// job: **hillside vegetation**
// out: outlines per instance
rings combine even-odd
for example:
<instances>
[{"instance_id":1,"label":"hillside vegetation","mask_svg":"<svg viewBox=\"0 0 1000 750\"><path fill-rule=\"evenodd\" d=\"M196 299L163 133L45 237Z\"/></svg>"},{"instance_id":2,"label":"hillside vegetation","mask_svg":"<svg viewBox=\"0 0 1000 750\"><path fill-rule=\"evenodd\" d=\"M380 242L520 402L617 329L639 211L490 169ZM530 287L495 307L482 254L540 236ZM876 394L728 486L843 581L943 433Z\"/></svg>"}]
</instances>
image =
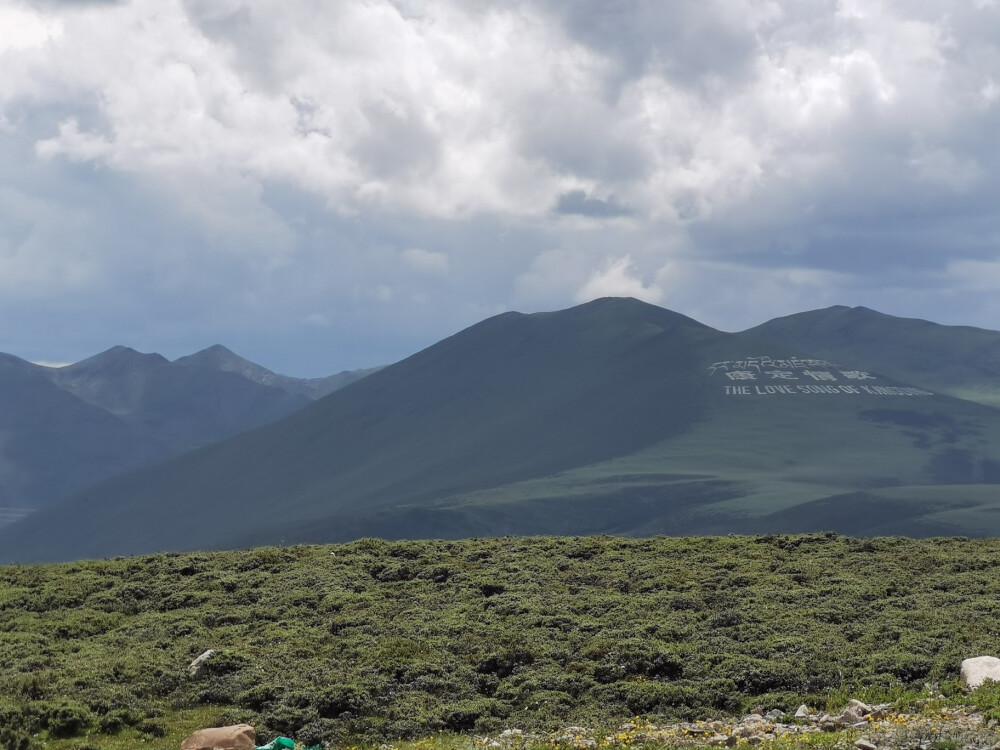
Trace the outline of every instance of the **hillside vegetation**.
<instances>
[{"instance_id":1,"label":"hillside vegetation","mask_svg":"<svg viewBox=\"0 0 1000 750\"><path fill-rule=\"evenodd\" d=\"M494 732L508 726L541 730L571 723L611 723L641 714L655 720L705 718L754 708L792 710L801 702L821 706L853 695L878 700L932 680L950 691L962 658L996 651L1000 630L1000 540L853 538L815 535L697 538L503 538L460 541L386 542L367 538L343 546L301 546L0 568L0 721L8 747L27 747L36 732L41 743L85 736L92 746L150 741L193 723L257 721L260 742L280 732L304 741L382 742L445 731ZM188 676L189 662L210 647L218 651L199 678Z\"/></svg>"}]
</instances>

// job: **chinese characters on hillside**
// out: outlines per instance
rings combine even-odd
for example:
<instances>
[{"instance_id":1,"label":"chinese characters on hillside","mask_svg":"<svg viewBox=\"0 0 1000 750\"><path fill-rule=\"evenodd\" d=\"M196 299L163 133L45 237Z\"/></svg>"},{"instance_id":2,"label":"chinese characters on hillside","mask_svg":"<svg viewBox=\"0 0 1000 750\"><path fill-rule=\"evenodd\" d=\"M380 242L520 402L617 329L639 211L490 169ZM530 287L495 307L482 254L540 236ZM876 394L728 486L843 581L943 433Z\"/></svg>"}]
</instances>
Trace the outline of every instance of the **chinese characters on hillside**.
<instances>
[{"instance_id":1,"label":"chinese characters on hillside","mask_svg":"<svg viewBox=\"0 0 1000 750\"><path fill-rule=\"evenodd\" d=\"M870 381L878 381L878 377L866 371L847 369L825 360L800 358L776 359L768 355L716 362L708 367L708 374L723 383L725 395L743 396L752 395L839 394L906 396L929 396L934 394L922 389L896 386L884 386Z\"/></svg>"}]
</instances>

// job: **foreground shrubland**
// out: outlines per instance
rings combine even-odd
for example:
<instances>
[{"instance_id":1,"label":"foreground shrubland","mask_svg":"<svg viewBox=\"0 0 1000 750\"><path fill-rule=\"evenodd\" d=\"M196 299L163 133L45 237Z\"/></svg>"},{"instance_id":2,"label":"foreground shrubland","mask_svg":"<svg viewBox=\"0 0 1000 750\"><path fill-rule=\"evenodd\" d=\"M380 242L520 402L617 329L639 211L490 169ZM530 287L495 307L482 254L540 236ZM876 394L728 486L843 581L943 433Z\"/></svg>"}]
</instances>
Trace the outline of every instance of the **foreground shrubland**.
<instances>
[{"instance_id":1,"label":"foreground shrubland","mask_svg":"<svg viewBox=\"0 0 1000 750\"><path fill-rule=\"evenodd\" d=\"M345 545L153 556L45 566L0 567L0 749L48 742L70 746L170 739L175 724L255 722L261 742L279 733L314 742L393 742L447 732L495 736L508 726L541 733L574 724L613 727L636 715L655 722L688 721L772 709L790 713L802 702L823 708L854 697L892 701L932 684L950 697L962 658L1000 649L1000 540L857 538L819 535L705 538L511 538L391 543L368 539ZM187 672L191 660L209 648L217 650L196 678Z\"/></svg>"}]
</instances>

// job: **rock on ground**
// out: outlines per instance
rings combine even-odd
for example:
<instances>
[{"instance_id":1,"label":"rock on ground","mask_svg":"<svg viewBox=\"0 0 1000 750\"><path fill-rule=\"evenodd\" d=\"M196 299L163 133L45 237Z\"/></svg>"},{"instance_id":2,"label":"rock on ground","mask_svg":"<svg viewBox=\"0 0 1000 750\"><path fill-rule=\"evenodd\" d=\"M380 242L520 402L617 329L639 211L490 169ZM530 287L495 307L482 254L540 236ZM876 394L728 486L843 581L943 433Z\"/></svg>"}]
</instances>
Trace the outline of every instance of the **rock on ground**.
<instances>
[{"instance_id":1,"label":"rock on ground","mask_svg":"<svg viewBox=\"0 0 1000 750\"><path fill-rule=\"evenodd\" d=\"M1000 659L992 656L980 656L963 660L961 664L960 681L967 690L973 690L981 686L984 681L990 679L1000 683Z\"/></svg>"},{"instance_id":2,"label":"rock on ground","mask_svg":"<svg viewBox=\"0 0 1000 750\"><path fill-rule=\"evenodd\" d=\"M200 655L190 663L188 668L189 674L192 678L198 677L203 670L205 665L214 655L216 653L214 649L209 649Z\"/></svg>"},{"instance_id":3,"label":"rock on ground","mask_svg":"<svg viewBox=\"0 0 1000 750\"><path fill-rule=\"evenodd\" d=\"M256 733L253 726L245 724L199 730L185 739L180 750L254 750Z\"/></svg>"}]
</instances>

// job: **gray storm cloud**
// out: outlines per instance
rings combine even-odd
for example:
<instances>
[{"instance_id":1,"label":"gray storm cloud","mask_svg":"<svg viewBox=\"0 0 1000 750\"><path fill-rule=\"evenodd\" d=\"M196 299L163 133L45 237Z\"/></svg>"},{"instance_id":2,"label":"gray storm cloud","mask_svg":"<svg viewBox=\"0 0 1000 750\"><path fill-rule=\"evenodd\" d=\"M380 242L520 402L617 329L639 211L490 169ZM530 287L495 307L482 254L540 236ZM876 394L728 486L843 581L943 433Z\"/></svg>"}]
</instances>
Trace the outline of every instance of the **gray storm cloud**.
<instances>
[{"instance_id":1,"label":"gray storm cloud","mask_svg":"<svg viewBox=\"0 0 1000 750\"><path fill-rule=\"evenodd\" d=\"M274 352L296 369L293 347L314 350L320 340L342 342L335 366L356 366L398 356L485 315L510 307L553 308L601 293L633 293L730 329L795 310L840 302L951 321L995 326L999 280L996 139L1000 101L1000 12L992 2L609 2L542 0L503 4L440 1L311 3L154 1L73 3L49 1L0 7L0 311L30 323L0 339L0 350L65 360L65 343L38 349L47 321L67 314L91 324L74 341L120 343L125 326L115 324L124 300L136 300L142 311L130 321L153 349L160 340L183 351L207 334L230 343L272 337L287 342Z\"/></svg>"}]
</instances>

